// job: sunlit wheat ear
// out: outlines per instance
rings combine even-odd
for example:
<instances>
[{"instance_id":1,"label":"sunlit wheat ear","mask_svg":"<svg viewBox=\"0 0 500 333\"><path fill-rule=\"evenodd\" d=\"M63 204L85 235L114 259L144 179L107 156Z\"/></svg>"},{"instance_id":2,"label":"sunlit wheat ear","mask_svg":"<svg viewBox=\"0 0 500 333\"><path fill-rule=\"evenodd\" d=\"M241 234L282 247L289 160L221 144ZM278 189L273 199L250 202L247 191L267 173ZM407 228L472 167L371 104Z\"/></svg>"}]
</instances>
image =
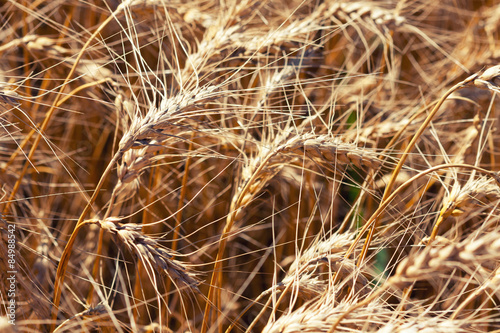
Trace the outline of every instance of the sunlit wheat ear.
<instances>
[{"instance_id":1,"label":"sunlit wheat ear","mask_svg":"<svg viewBox=\"0 0 500 333\"><path fill-rule=\"evenodd\" d=\"M3 43L0 47L0 54L7 52L27 44L32 41L38 40L39 36L37 35L28 35L21 38L18 38L14 39L7 43Z\"/></svg>"},{"instance_id":2,"label":"sunlit wheat ear","mask_svg":"<svg viewBox=\"0 0 500 333\"><path fill-rule=\"evenodd\" d=\"M297 156L307 157L315 162L331 167L351 165L361 168L377 169L382 162L374 149L358 147L356 144L343 142L342 137L335 137L328 135L316 135L312 133L302 135L294 136L289 140L280 148L280 152L284 154L294 154Z\"/></svg>"},{"instance_id":3,"label":"sunlit wheat ear","mask_svg":"<svg viewBox=\"0 0 500 333\"><path fill-rule=\"evenodd\" d=\"M389 323L380 328L376 333L403 333L418 332L449 333L453 332L460 333L475 332L467 321L459 320L452 320L440 317L426 316L415 316L417 317L399 318L397 321Z\"/></svg>"},{"instance_id":4,"label":"sunlit wheat ear","mask_svg":"<svg viewBox=\"0 0 500 333\"><path fill-rule=\"evenodd\" d=\"M368 280L360 271L356 266L355 261L350 259L344 259L345 254L356 235L352 233L346 233L342 234L334 234L325 240L313 243L307 250L294 260L281 284L285 287L290 284L298 284L297 292L300 297L306 299L310 299L322 295L330 286L337 292L345 285L349 286L354 294L358 294L361 290L364 293L368 292ZM334 275L339 283L335 286L331 286Z\"/></svg>"},{"instance_id":5,"label":"sunlit wheat ear","mask_svg":"<svg viewBox=\"0 0 500 333\"><path fill-rule=\"evenodd\" d=\"M363 127L356 131L349 131L346 135L346 139L357 140L357 142L361 144L372 145L382 138L389 138L393 136L405 127L410 131L419 124L417 122L411 123L409 118L406 115L395 113L388 115L387 119L385 119L372 125L367 123Z\"/></svg>"},{"instance_id":6,"label":"sunlit wheat ear","mask_svg":"<svg viewBox=\"0 0 500 333\"><path fill-rule=\"evenodd\" d=\"M264 32L260 29L233 35L232 44L245 50L245 54L249 55L257 52L267 54L279 54L283 49L290 53L298 50L300 46L310 43L311 35L315 32L325 29L325 26L321 24L327 17L326 12L321 5L316 10L309 15L301 19L292 21L278 29L272 29ZM310 45L318 46L313 43Z\"/></svg>"},{"instance_id":7,"label":"sunlit wheat ear","mask_svg":"<svg viewBox=\"0 0 500 333\"><path fill-rule=\"evenodd\" d=\"M91 328L98 328L100 327L105 330L113 326L112 321L105 318L108 310L106 308L102 303L96 306L85 310L73 316L62 323L53 331L53 333L64 332L68 330L73 330L78 329L83 330Z\"/></svg>"},{"instance_id":8,"label":"sunlit wheat ear","mask_svg":"<svg viewBox=\"0 0 500 333\"><path fill-rule=\"evenodd\" d=\"M20 105L20 101L22 97L16 92L13 90L6 89L1 86L0 87L0 103L4 104L5 105L7 104L11 106L16 106Z\"/></svg>"},{"instance_id":9,"label":"sunlit wheat ear","mask_svg":"<svg viewBox=\"0 0 500 333\"><path fill-rule=\"evenodd\" d=\"M379 167L381 162L377 154L374 150L367 148L361 148L354 144L343 142L341 138L324 135L317 135L313 133L309 133L301 135L287 134L284 130L277 139L272 144L276 146L272 148L265 145L261 147L261 152L249 160L242 170L240 191L246 188L246 192L240 200L240 206L245 206L265 185L272 178L287 164L291 162L294 158L307 158L315 162L334 168L338 166L354 165L360 168L366 168L375 169ZM252 182L248 183L251 178ZM238 198L237 194L234 198Z\"/></svg>"},{"instance_id":10,"label":"sunlit wheat ear","mask_svg":"<svg viewBox=\"0 0 500 333\"><path fill-rule=\"evenodd\" d=\"M183 14L183 18L186 23L190 24L197 23L201 26L206 29L217 24L216 19L217 19L212 13L208 13L199 7L194 7L186 6L186 8L179 8L179 12Z\"/></svg>"},{"instance_id":11,"label":"sunlit wheat ear","mask_svg":"<svg viewBox=\"0 0 500 333\"><path fill-rule=\"evenodd\" d=\"M458 163L465 163L474 164L476 148L481 130L481 124L477 115L476 116L472 124L462 131L460 132L460 136L462 139L460 145L457 145L455 154L453 153L454 157L451 162Z\"/></svg>"},{"instance_id":12,"label":"sunlit wheat ear","mask_svg":"<svg viewBox=\"0 0 500 333\"><path fill-rule=\"evenodd\" d=\"M54 39L41 36L28 36L33 38L23 39L23 42L26 42L26 48L36 55L42 57L61 58L64 56L71 55L72 51L59 45L58 41Z\"/></svg>"},{"instance_id":13,"label":"sunlit wheat ear","mask_svg":"<svg viewBox=\"0 0 500 333\"><path fill-rule=\"evenodd\" d=\"M203 39L198 45L198 48L196 52L188 55L188 66L184 68L183 77L188 78L193 72L193 70L197 71L202 68L208 68L209 63L215 62L223 56L222 51L225 51L229 47L232 35L236 33L240 27L238 26L226 27L219 25L211 27L207 30Z\"/></svg>"},{"instance_id":14,"label":"sunlit wheat ear","mask_svg":"<svg viewBox=\"0 0 500 333\"><path fill-rule=\"evenodd\" d=\"M118 181L114 189L120 197L126 197L130 194L135 193L139 186L139 178L143 171L151 167L155 161L160 159L163 157L156 154L165 147L158 142L153 140L142 148L129 150L124 153L121 161L117 168Z\"/></svg>"},{"instance_id":15,"label":"sunlit wheat ear","mask_svg":"<svg viewBox=\"0 0 500 333\"><path fill-rule=\"evenodd\" d=\"M204 72L211 68L231 52L238 49L245 51L240 60L245 63L249 56L259 53L269 54L267 53L279 54L283 51L290 53L299 49L301 45L308 43L314 33L325 28L321 23L324 19L325 12L321 6L310 15L288 22L279 26L274 22L268 22L269 27L263 27L245 29L244 20L237 22L233 19L235 15L241 15L245 12L250 15L253 1L245 1L239 3L218 20L215 20L213 25L209 26L205 32L203 38L197 45L197 49L194 53L188 54L188 65L184 68L183 77L188 78L193 72ZM214 20L213 18L206 18L204 25L208 21ZM194 18L198 15L192 12Z\"/></svg>"},{"instance_id":16,"label":"sunlit wheat ear","mask_svg":"<svg viewBox=\"0 0 500 333\"><path fill-rule=\"evenodd\" d=\"M239 16L245 11L249 11L247 6L251 6L252 1L247 0L237 3L232 3L214 17L208 18L213 24L209 25L205 31L201 40L196 42L196 50L187 54L187 62L182 71L182 76L183 80L195 81L192 79L200 74L216 67L219 62L230 52L234 50L233 42L245 35L240 34L239 30L243 28L243 22L240 20L235 21L234 18Z\"/></svg>"},{"instance_id":17,"label":"sunlit wheat ear","mask_svg":"<svg viewBox=\"0 0 500 333\"><path fill-rule=\"evenodd\" d=\"M496 267L498 263L498 257L500 253L500 234L496 232L490 232L475 239L471 237L459 243L454 243L444 246L429 246L420 252L406 258L398 264L395 275L390 278L387 282L396 286L407 286L419 280L423 280L437 278L440 276L445 278L449 276L449 272L459 268L470 274L477 272L477 267L483 267L490 270L492 265Z\"/></svg>"},{"instance_id":18,"label":"sunlit wheat ear","mask_svg":"<svg viewBox=\"0 0 500 333\"><path fill-rule=\"evenodd\" d=\"M117 170L118 180L114 190L123 199L135 192L139 185L139 177L143 171L151 167L155 161L164 157L156 154L169 144L182 139L179 135L184 132L189 132L193 129L185 127L187 124L179 125L180 122L198 114L189 112L198 107L198 104L213 98L213 93L219 88L215 86L208 87L181 92L170 98L162 99L159 107L151 106L144 118L138 113L133 113L131 103L119 94L114 103L126 119L131 119L131 124L123 124L127 129L120 142L120 150L124 152Z\"/></svg>"},{"instance_id":19,"label":"sunlit wheat ear","mask_svg":"<svg viewBox=\"0 0 500 333\"><path fill-rule=\"evenodd\" d=\"M139 333L153 333L157 332L170 333L174 333L174 331L169 328L169 327L155 323L151 323L147 325L139 328Z\"/></svg>"},{"instance_id":20,"label":"sunlit wheat ear","mask_svg":"<svg viewBox=\"0 0 500 333\"><path fill-rule=\"evenodd\" d=\"M343 300L339 304L335 304L333 295L329 297L325 297L313 302L309 302L294 311L288 312L284 314L276 320L267 324L263 331L266 333L289 333L312 332L328 332L334 321L347 309L353 304ZM381 301L373 301L365 307L359 309L349 318L342 322L342 325L338 327L338 332L367 332L369 329L374 331L386 322L390 312ZM355 303L356 299L351 301Z\"/></svg>"},{"instance_id":21,"label":"sunlit wheat ear","mask_svg":"<svg viewBox=\"0 0 500 333\"><path fill-rule=\"evenodd\" d=\"M332 326L329 332L334 332L338 325L356 310L365 306L378 298L390 288L406 288L412 286L418 281L427 281L442 282L441 285L446 285L458 279L463 279L462 275L455 274L459 271L469 277L462 281L467 284L474 285L478 278L478 274L485 275L484 280L490 281L493 271L498 268L498 256L500 252L500 235L496 231L479 235L473 234L460 243L450 243L444 245L433 243L417 253L412 254L404 259L397 265L395 273L381 286L365 299L355 304L348 310L344 312ZM436 299L425 296L435 304L443 294L439 293ZM479 316L481 312L478 308L475 313ZM468 320L473 320L475 316L469 316ZM461 309L460 304L456 311ZM457 304L458 300L452 303Z\"/></svg>"},{"instance_id":22,"label":"sunlit wheat ear","mask_svg":"<svg viewBox=\"0 0 500 333\"><path fill-rule=\"evenodd\" d=\"M162 246L155 240L142 233L142 225L130 224L118 224L119 218L115 218L111 217L104 221L92 221L99 225L105 231L116 236L117 243L126 247L129 251L137 256L147 268L152 268L161 275L167 276L179 287L186 287L190 290L199 292L198 286L199 282L196 276L185 263L173 259L175 253Z\"/></svg>"},{"instance_id":23,"label":"sunlit wheat ear","mask_svg":"<svg viewBox=\"0 0 500 333\"><path fill-rule=\"evenodd\" d=\"M137 113L120 141L119 147L121 152L124 152L131 148L147 145L153 140L160 141L173 136L184 129L175 126L179 121L189 117L188 111L198 106L198 104L217 97L216 91L218 90L218 86L205 86L207 87L197 88L190 91L183 91L169 98L165 98L161 100L159 107L152 105L144 116L141 116Z\"/></svg>"},{"instance_id":24,"label":"sunlit wheat ear","mask_svg":"<svg viewBox=\"0 0 500 333\"><path fill-rule=\"evenodd\" d=\"M500 188L492 177L483 176L472 180L467 181L465 185L461 186L455 182L450 193L443 201L443 207L442 214L448 216L459 216L470 211L484 206L494 202L500 198Z\"/></svg>"},{"instance_id":25,"label":"sunlit wheat ear","mask_svg":"<svg viewBox=\"0 0 500 333\"><path fill-rule=\"evenodd\" d=\"M483 17L484 21L484 30L486 33L491 52L495 52L497 50L495 47L495 37L500 21L500 5L497 4L496 6L489 6L484 9L480 11ZM498 61L498 57L497 58Z\"/></svg>"},{"instance_id":26,"label":"sunlit wheat ear","mask_svg":"<svg viewBox=\"0 0 500 333\"><path fill-rule=\"evenodd\" d=\"M489 68L486 70L474 80L474 85L479 88L489 90L495 92L500 92L500 64Z\"/></svg>"},{"instance_id":27,"label":"sunlit wheat ear","mask_svg":"<svg viewBox=\"0 0 500 333\"><path fill-rule=\"evenodd\" d=\"M260 148L258 153L251 157L243 167L241 173L240 183L233 198L231 206L235 209L246 206L268 183L273 177L277 175L284 165L272 163L272 159L277 156L277 150L263 146Z\"/></svg>"},{"instance_id":28,"label":"sunlit wheat ear","mask_svg":"<svg viewBox=\"0 0 500 333\"><path fill-rule=\"evenodd\" d=\"M461 186L458 181L455 182L450 193L444 198L442 207L440 213L430 236L430 241L434 240L438 234L440 226L448 217L453 216L457 217L462 216L470 212L477 211L497 201L500 197L500 189L494 178L483 176L475 179L468 180L465 185Z\"/></svg>"},{"instance_id":29,"label":"sunlit wheat ear","mask_svg":"<svg viewBox=\"0 0 500 333\"><path fill-rule=\"evenodd\" d=\"M390 10L377 6L377 2L369 1L350 2L346 1L338 1L330 5L328 9L330 13L347 22L352 21L370 20L377 25L390 27L392 28L400 26L404 24L406 20L405 18L397 14L394 10Z\"/></svg>"}]
</instances>

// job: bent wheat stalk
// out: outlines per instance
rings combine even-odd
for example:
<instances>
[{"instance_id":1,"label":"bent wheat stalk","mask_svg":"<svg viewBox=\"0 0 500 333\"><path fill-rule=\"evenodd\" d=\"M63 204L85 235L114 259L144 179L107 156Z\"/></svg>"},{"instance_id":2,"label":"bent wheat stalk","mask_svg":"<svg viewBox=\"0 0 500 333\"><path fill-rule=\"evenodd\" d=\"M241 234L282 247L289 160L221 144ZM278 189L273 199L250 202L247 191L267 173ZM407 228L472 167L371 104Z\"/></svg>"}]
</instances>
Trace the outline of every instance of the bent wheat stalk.
<instances>
[{"instance_id":1,"label":"bent wheat stalk","mask_svg":"<svg viewBox=\"0 0 500 333\"><path fill-rule=\"evenodd\" d=\"M359 242L363 235L369 228L373 228L374 224L383 212L385 208L389 205L402 190L415 181L420 178L436 171L444 169L453 168L460 168L474 170L485 174L491 176L496 182L500 187L500 176L496 173L473 165L459 164L443 164L428 169L421 172L406 181L393 191L391 195L384 200L359 232L358 236L356 238L353 242L350 247L347 251L345 257L348 258L352 253L356 246Z\"/></svg>"},{"instance_id":2,"label":"bent wheat stalk","mask_svg":"<svg viewBox=\"0 0 500 333\"><path fill-rule=\"evenodd\" d=\"M83 221L86 215L90 210L92 205L97 197L106 177L110 172L115 163L120 159L122 152L118 151L115 155L102 175L98 184L82 213L64 249L59 262L54 283L54 290L52 318L53 322L50 329L51 333L55 328L61 293L61 287L63 283L66 270L74 241L78 232L84 224ZM106 25L116 18L117 14L127 7L128 1L120 4L117 8L96 30L85 43L78 54L73 65L63 83L51 107L47 113L29 155L33 155L43 135L43 133L47 127L66 86L75 72L82 57L92 41L96 38ZM19 178L22 179L27 170L26 166Z\"/></svg>"},{"instance_id":3,"label":"bent wheat stalk","mask_svg":"<svg viewBox=\"0 0 500 333\"><path fill-rule=\"evenodd\" d=\"M86 206L82 212L72 233L62 253L57 269L54 285L54 290L52 314L53 323L51 329L51 333L54 329L59 308L59 304L61 295L61 289L64 282L65 275L74 242L79 231L87 222L83 219L90 210L98 195L103 185L105 180L111 171L113 167L123 154L120 149L115 155L110 162L101 177L96 187L92 196L89 200Z\"/></svg>"},{"instance_id":4,"label":"bent wheat stalk","mask_svg":"<svg viewBox=\"0 0 500 333\"><path fill-rule=\"evenodd\" d=\"M413 149L416 143L428 126L446 99L454 92L459 89L464 88L474 83L474 80L479 77L478 73L473 75L458 83L447 91L440 99L433 109L429 114L415 134L403 153L397 165L393 171L390 179L386 187L379 207L383 206L392 190L394 184L407 158ZM374 235L375 230L378 225L382 215L381 213L375 220L368 234L363 248L358 260L358 265L361 265L365 258Z\"/></svg>"},{"instance_id":5,"label":"bent wheat stalk","mask_svg":"<svg viewBox=\"0 0 500 333\"><path fill-rule=\"evenodd\" d=\"M371 227L373 226L379 216L383 211L402 190L421 177L442 169L453 168L461 168L475 170L479 172L484 173L492 177L500 187L500 176L496 173L473 165L457 164L445 164L430 168L417 174L401 185L385 200L381 204L359 232L359 234L353 242L348 250L347 250L345 258L348 258L353 251L365 232ZM358 303L341 315L331 327L328 333L333 333L341 321L350 313L355 310L368 304L379 296L390 286L387 282L364 300ZM390 280L391 283L396 280ZM334 282L338 278L335 277Z\"/></svg>"}]
</instances>

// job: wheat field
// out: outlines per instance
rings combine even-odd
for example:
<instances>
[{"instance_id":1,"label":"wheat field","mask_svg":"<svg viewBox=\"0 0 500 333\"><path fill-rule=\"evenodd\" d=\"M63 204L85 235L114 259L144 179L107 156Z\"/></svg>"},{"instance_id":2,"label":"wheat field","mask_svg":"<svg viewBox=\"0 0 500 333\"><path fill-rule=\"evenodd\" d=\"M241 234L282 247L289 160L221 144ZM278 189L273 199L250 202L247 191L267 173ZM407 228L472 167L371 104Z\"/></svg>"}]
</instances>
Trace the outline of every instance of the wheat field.
<instances>
[{"instance_id":1,"label":"wheat field","mask_svg":"<svg viewBox=\"0 0 500 333\"><path fill-rule=\"evenodd\" d=\"M1 295L0 328L2 332L409 332L500 332L500 164L497 104L500 91L500 4L493 0L325 0L321 1L277 0L174 1L158 0L10 0L0 2L0 236L0 291Z\"/></svg>"}]
</instances>

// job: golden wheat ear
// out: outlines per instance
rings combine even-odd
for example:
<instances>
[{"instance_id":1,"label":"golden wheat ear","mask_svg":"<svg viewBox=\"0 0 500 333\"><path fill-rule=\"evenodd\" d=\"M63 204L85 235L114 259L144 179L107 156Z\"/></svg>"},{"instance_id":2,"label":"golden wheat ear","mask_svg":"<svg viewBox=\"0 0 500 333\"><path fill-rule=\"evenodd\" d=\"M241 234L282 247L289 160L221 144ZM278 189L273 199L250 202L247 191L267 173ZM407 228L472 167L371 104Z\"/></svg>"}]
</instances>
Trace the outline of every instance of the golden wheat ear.
<instances>
[{"instance_id":1,"label":"golden wheat ear","mask_svg":"<svg viewBox=\"0 0 500 333\"><path fill-rule=\"evenodd\" d=\"M12 106L19 106L20 104L20 100L22 97L16 92L12 90L2 89L0 89L0 102L11 105Z\"/></svg>"},{"instance_id":2,"label":"golden wheat ear","mask_svg":"<svg viewBox=\"0 0 500 333\"><path fill-rule=\"evenodd\" d=\"M481 74L474 79L474 85L479 88L484 89L490 90L494 92L500 92L500 65L496 65L487 69Z\"/></svg>"},{"instance_id":3,"label":"golden wheat ear","mask_svg":"<svg viewBox=\"0 0 500 333\"><path fill-rule=\"evenodd\" d=\"M142 225L130 224L117 224L122 219L114 217L110 217L104 221L99 221L97 224L105 231L115 236L118 244L125 246L128 250L135 254L145 267L154 269L158 274L167 276L179 287L187 287L188 289L199 293L198 286L200 282L192 271L188 268L186 264L174 259L175 253L172 251L162 246L155 240L142 233Z\"/></svg>"},{"instance_id":4,"label":"golden wheat ear","mask_svg":"<svg viewBox=\"0 0 500 333\"><path fill-rule=\"evenodd\" d=\"M0 2L0 321L0 331L57 333L65 331L136 332L383 332L483 332L500 330L500 254L498 240L500 229L500 145L498 104L500 89L500 3L492 0L313 0L198 0L192 1L136 0L49 1L9 0Z\"/></svg>"}]
</instances>

